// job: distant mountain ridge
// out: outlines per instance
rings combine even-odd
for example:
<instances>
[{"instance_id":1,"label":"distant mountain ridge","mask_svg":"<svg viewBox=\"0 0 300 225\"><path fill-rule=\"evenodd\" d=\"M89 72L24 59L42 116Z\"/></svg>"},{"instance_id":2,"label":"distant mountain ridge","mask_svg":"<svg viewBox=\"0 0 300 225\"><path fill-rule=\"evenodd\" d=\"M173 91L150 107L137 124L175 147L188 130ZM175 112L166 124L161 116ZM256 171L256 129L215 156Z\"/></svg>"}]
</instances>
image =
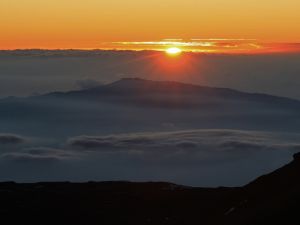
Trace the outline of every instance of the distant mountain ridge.
<instances>
[{"instance_id":1,"label":"distant mountain ridge","mask_svg":"<svg viewBox=\"0 0 300 225\"><path fill-rule=\"evenodd\" d=\"M172 103L180 105L181 102L185 106L190 105L194 107L197 103L221 103L226 100L228 104L233 101L242 101L264 103L280 106L286 106L300 108L300 101L294 99L259 93L249 93L227 88L222 88L203 86L178 82L172 81L154 81L137 78L124 78L115 82L93 88L75 91L50 93L43 96L70 97L87 98L91 99L96 98L96 99L108 97L114 97L114 101L119 96L121 101L125 101L126 97L134 98L135 102L136 103L144 101L149 101L153 103L162 101L162 103L172 105Z\"/></svg>"},{"instance_id":2,"label":"distant mountain ridge","mask_svg":"<svg viewBox=\"0 0 300 225\"><path fill-rule=\"evenodd\" d=\"M239 91L232 89L228 88L212 87L193 84L185 83L174 81L156 81L148 80L140 78L124 78L117 81L104 85L98 86L100 87L95 87L88 89L76 91L62 92L56 92L61 94L86 92L109 91L133 91L140 92L153 91L157 91L163 93L177 93L181 94L186 93L201 93L201 92L209 94L215 94L215 95L219 94L232 95L236 94L245 95L256 95L268 97L274 97L282 99L291 100L296 102L300 102L300 101L293 99L285 97L281 97L262 93L250 93Z\"/></svg>"},{"instance_id":3,"label":"distant mountain ridge","mask_svg":"<svg viewBox=\"0 0 300 225\"><path fill-rule=\"evenodd\" d=\"M266 130L287 131L291 132L300 130L300 101L292 99L264 94L248 93L226 88L218 88L168 81L152 81L136 78L127 78L109 84L87 89L64 92L55 92L47 94L21 98L8 98L0 100L0 122L7 124L10 132L19 132L21 124L30 131L36 130L32 124L39 124L39 126L48 126L47 135L53 129L55 134L60 132L67 136L69 132L76 135L88 133L108 131L112 133L150 131L164 129L163 124L169 124L180 129L195 129L206 128ZM58 132L54 126L60 127ZM2 130L7 133L7 128Z\"/></svg>"}]
</instances>

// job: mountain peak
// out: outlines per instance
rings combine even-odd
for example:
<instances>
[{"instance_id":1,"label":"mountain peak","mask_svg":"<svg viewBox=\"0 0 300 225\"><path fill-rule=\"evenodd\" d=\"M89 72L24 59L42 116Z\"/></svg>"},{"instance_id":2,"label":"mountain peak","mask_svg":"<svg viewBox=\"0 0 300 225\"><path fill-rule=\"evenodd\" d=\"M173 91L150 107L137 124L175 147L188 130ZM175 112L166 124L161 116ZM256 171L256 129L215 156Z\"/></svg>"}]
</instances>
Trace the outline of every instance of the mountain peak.
<instances>
[{"instance_id":1,"label":"mountain peak","mask_svg":"<svg viewBox=\"0 0 300 225\"><path fill-rule=\"evenodd\" d=\"M155 81L146 79L138 78L123 78L119 80L107 85L108 88L115 88L121 90L134 90L144 92L144 91L161 92L171 92L175 90L190 91L195 88L199 90L200 86L173 81Z\"/></svg>"},{"instance_id":2,"label":"mountain peak","mask_svg":"<svg viewBox=\"0 0 300 225\"><path fill-rule=\"evenodd\" d=\"M121 78L119 81L119 82L124 81L151 81L149 80L137 77L131 77L133 78L129 77L127 78Z\"/></svg>"},{"instance_id":3,"label":"mountain peak","mask_svg":"<svg viewBox=\"0 0 300 225\"><path fill-rule=\"evenodd\" d=\"M123 78L107 85L109 87L128 88L135 88L143 90L150 90L157 91L159 88L160 92L162 90L166 91L167 90L169 91L175 88L177 90L181 89L184 90L189 90L187 91L194 89L198 90L201 89L217 89L215 88L202 86L200 85L191 84L178 81L155 80L146 79L135 77L133 78ZM222 88L217 88L220 89Z\"/></svg>"},{"instance_id":4,"label":"mountain peak","mask_svg":"<svg viewBox=\"0 0 300 225\"><path fill-rule=\"evenodd\" d=\"M116 81L109 84L107 85L111 87L113 86L116 87L126 87L136 85L147 84L155 82L153 81L140 78L121 78L121 79Z\"/></svg>"}]
</instances>

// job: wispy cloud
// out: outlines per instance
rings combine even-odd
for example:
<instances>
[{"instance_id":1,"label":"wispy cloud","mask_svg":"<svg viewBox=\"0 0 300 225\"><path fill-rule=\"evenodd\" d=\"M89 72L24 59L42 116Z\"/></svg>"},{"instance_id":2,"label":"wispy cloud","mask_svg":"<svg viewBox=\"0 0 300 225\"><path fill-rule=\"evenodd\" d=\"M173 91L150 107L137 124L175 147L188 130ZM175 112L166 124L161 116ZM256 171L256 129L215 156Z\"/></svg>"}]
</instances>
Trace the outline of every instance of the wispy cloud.
<instances>
[{"instance_id":1,"label":"wispy cloud","mask_svg":"<svg viewBox=\"0 0 300 225\"><path fill-rule=\"evenodd\" d=\"M27 140L26 138L19 135L13 134L7 134L3 133L1 134L0 135L0 144L6 144L4 145L13 144L19 144L23 143Z\"/></svg>"},{"instance_id":2,"label":"wispy cloud","mask_svg":"<svg viewBox=\"0 0 300 225\"><path fill-rule=\"evenodd\" d=\"M211 38L209 39L195 38L187 40L181 39L170 38L157 41L122 41L116 42L106 43L106 46L114 49L141 50L156 50L163 51L167 48L176 46L182 48L183 51L192 52L230 53L265 53L288 52L299 52L300 48L298 44L278 43L265 43L260 41L256 39L249 39L239 38L235 39L229 38Z\"/></svg>"},{"instance_id":3,"label":"wispy cloud","mask_svg":"<svg viewBox=\"0 0 300 225\"><path fill-rule=\"evenodd\" d=\"M242 152L247 153L255 151L276 149L280 148L291 149L297 149L298 144L289 143L288 145L281 141L277 140L277 136L272 133L265 132L233 130L213 129L201 129L199 130L189 130L166 132L140 133L135 133L101 136L80 136L71 138L67 141L67 145L70 149L101 152L114 152L121 151L130 152L135 151L153 153L158 151L162 154L176 154L176 152L180 152L193 153L208 152L209 154L225 152Z\"/></svg>"},{"instance_id":4,"label":"wispy cloud","mask_svg":"<svg viewBox=\"0 0 300 225\"><path fill-rule=\"evenodd\" d=\"M166 40L162 41L158 41L140 42L112 42L112 44L130 45L145 46L170 46L187 47L195 47L199 46L202 47L215 46L215 43L210 41L192 42L179 41L171 40Z\"/></svg>"},{"instance_id":5,"label":"wispy cloud","mask_svg":"<svg viewBox=\"0 0 300 225\"><path fill-rule=\"evenodd\" d=\"M8 161L20 162L24 163L41 162L56 162L71 159L75 157L75 154L66 150L46 147L30 147L32 148L27 148L20 151L5 153L0 156L0 159Z\"/></svg>"}]
</instances>

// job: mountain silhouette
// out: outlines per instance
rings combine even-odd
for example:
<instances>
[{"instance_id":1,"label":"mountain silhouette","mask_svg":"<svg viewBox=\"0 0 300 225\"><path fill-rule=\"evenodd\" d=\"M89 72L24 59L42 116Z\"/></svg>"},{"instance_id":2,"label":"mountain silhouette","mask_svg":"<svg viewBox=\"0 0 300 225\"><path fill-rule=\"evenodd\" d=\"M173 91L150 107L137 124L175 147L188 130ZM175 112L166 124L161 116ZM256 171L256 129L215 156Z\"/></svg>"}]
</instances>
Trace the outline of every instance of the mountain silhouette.
<instances>
[{"instance_id":1,"label":"mountain silhouette","mask_svg":"<svg viewBox=\"0 0 300 225\"><path fill-rule=\"evenodd\" d=\"M60 183L45 183L19 184L12 182L0 183L0 190L1 204L0 209L2 222L12 224L72 224L76 225L91 224L206 224L214 225L231 224L239 225L250 224L258 225L275 224L298 224L300 220L298 214L300 198L300 183L299 179L300 163L300 155L296 154L292 162L274 172L263 176L243 187L229 188L222 187L218 188L201 188L182 186L169 183L157 182L140 183L122 182L99 182L77 183L64 182Z\"/></svg>"},{"instance_id":2,"label":"mountain silhouette","mask_svg":"<svg viewBox=\"0 0 300 225\"><path fill-rule=\"evenodd\" d=\"M63 93L54 93L45 96L52 96L94 99L113 102L126 103L152 107L173 107L178 108L187 107L220 106L246 103L250 105L254 103L267 104L271 107L277 107L300 108L300 101L292 99L264 94L252 93L247 93L227 88L220 88L203 86L183 83L170 81L154 81L137 78L125 78L115 82L97 87L84 90L74 91Z\"/></svg>"},{"instance_id":3,"label":"mountain silhouette","mask_svg":"<svg viewBox=\"0 0 300 225\"><path fill-rule=\"evenodd\" d=\"M149 131L163 129L162 124L172 124L181 129L197 129L201 128L261 130L291 132L300 130L300 101L292 99L263 94L241 92L232 89L208 87L167 81L152 81L134 78L127 78L112 83L98 86L94 88L65 92L57 92L36 96L20 98L12 97L0 100L0 122L6 126L0 128L0 132L23 133L24 129L28 130L31 135L42 135L47 136L52 135L63 136L80 135L88 133L103 133L104 131L112 133ZM47 127L47 129L35 129L38 127Z\"/></svg>"}]
</instances>

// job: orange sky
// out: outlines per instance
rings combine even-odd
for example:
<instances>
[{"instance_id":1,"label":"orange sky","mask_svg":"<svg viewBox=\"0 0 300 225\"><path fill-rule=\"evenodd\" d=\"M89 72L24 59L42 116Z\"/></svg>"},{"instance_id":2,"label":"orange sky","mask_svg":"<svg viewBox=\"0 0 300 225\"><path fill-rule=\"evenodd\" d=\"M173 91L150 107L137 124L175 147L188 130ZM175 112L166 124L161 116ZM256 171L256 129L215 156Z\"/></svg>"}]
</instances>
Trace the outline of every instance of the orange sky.
<instances>
[{"instance_id":1,"label":"orange sky","mask_svg":"<svg viewBox=\"0 0 300 225\"><path fill-rule=\"evenodd\" d=\"M291 43L300 42L300 0L190 0L90 0L0 0L0 49L31 48L100 48L105 47L104 42L145 41L157 41L167 38L200 39L217 38L238 39L236 38L256 39L262 42L280 42Z\"/></svg>"}]
</instances>

